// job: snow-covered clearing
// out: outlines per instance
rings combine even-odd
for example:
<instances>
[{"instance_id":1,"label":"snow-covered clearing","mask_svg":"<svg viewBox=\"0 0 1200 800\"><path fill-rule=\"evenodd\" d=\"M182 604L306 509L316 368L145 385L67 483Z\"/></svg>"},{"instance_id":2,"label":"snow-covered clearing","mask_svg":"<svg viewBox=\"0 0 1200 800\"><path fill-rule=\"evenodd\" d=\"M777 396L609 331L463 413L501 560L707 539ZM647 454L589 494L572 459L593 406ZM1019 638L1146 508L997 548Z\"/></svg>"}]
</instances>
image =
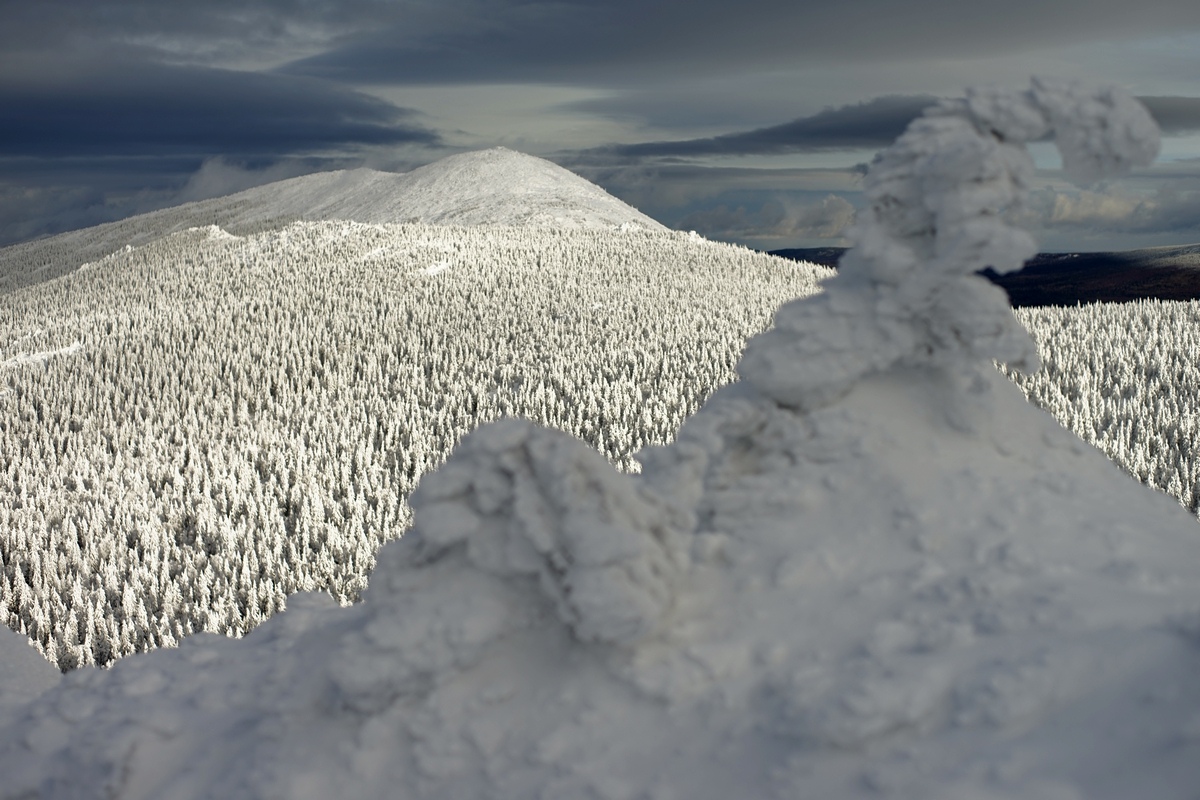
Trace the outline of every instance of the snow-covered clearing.
<instances>
[{"instance_id":1,"label":"snow-covered clearing","mask_svg":"<svg viewBox=\"0 0 1200 800\"><path fill-rule=\"evenodd\" d=\"M0 369L14 368L33 363L43 363L52 358L59 356L67 356L76 354L84 350L81 341L75 340L71 344L61 348L33 353L22 353L0 362Z\"/></svg>"},{"instance_id":2,"label":"snow-covered clearing","mask_svg":"<svg viewBox=\"0 0 1200 800\"><path fill-rule=\"evenodd\" d=\"M451 262L447 260L445 261L437 262L421 269L420 272L425 275L436 275L451 267Z\"/></svg>"}]
</instances>

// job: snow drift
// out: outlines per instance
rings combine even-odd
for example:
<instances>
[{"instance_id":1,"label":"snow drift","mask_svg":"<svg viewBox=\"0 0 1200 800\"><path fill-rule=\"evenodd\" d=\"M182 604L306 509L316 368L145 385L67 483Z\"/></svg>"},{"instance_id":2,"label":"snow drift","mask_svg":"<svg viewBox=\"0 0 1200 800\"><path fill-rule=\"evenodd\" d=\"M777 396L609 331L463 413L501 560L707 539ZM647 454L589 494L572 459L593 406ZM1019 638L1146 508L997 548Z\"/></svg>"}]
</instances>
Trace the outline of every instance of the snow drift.
<instances>
[{"instance_id":1,"label":"snow drift","mask_svg":"<svg viewBox=\"0 0 1200 800\"><path fill-rule=\"evenodd\" d=\"M0 719L0 797L726 798L731 797L1063 798L1192 797L1200 779L1200 544L1192 518L1167 497L1146 490L1038 410L990 366L992 356L1032 362L1033 350L986 283L968 274L980 260L1015 267L1032 244L1002 217L1019 200L1030 165L1020 144L1054 130L1068 167L1085 179L1149 161L1158 137L1144 109L1120 92L1038 80L1027 92L985 91L930 111L875 163L866 188L871 206L856 231L859 252L822 296L783 306L772 330L748 344L739 383L718 392L669 447L645 451L641 476L621 475L579 441L516 419L479 428L414 494L415 528L383 551L362 603L345 609L303 594L240 642L200 634L171 649L123 659L108 671L77 669L35 701Z\"/></svg>"}]
</instances>

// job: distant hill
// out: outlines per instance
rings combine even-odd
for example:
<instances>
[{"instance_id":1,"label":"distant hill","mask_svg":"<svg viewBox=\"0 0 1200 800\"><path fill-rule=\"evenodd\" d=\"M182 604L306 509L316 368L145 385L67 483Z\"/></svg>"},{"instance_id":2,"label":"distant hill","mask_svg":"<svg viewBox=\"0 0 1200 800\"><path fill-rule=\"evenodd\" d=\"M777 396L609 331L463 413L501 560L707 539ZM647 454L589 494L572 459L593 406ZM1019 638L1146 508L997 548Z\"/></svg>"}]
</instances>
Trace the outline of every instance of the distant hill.
<instances>
[{"instance_id":1,"label":"distant hill","mask_svg":"<svg viewBox=\"0 0 1200 800\"><path fill-rule=\"evenodd\" d=\"M804 261L830 267L836 267L842 256L848 248L842 247L826 247L824 248L793 248L768 251L773 255L795 261Z\"/></svg>"},{"instance_id":2,"label":"distant hill","mask_svg":"<svg viewBox=\"0 0 1200 800\"><path fill-rule=\"evenodd\" d=\"M1003 276L987 269L981 274L1007 291L1012 307L1033 307L1071 305L1095 302L1126 302L1139 299L1182 300L1200 299L1200 244L1121 251L1081 253L1041 253L1031 259L1021 271ZM836 268L845 247L787 249L771 251L772 255Z\"/></svg>"},{"instance_id":3,"label":"distant hill","mask_svg":"<svg viewBox=\"0 0 1200 800\"><path fill-rule=\"evenodd\" d=\"M216 225L233 234L243 235L280 227L295 221L351 221L363 223L420 223L440 225L499 225L585 229L636 228L652 231L667 231L665 227L581 177L546 160L500 147L452 156L403 174L361 169L317 173L268 184L223 197L194 202L6 248L0 248L0 292L59 276L129 245L136 247L190 228Z\"/></svg>"}]
</instances>

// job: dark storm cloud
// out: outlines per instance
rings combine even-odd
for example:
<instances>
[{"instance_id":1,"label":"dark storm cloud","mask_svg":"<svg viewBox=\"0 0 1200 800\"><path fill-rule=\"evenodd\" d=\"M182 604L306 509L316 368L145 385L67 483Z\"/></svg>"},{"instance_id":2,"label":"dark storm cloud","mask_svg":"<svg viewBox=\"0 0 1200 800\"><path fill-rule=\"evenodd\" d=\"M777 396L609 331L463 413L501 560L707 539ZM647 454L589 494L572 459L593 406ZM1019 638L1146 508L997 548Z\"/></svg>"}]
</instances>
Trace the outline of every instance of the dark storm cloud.
<instances>
[{"instance_id":1,"label":"dark storm cloud","mask_svg":"<svg viewBox=\"0 0 1200 800\"><path fill-rule=\"evenodd\" d=\"M729 155L757 155L826 150L847 150L882 148L894 141L912 120L939 100L931 95L882 96L866 102L824 110L813 115L778 125L712 137L683 140L649 142L603 148L602 152L625 157L687 157ZM1182 97L1142 97L1143 101L1166 136L1200 131L1200 98Z\"/></svg>"},{"instance_id":2,"label":"dark storm cloud","mask_svg":"<svg viewBox=\"0 0 1200 800\"><path fill-rule=\"evenodd\" d=\"M395 151L398 147L439 145L439 135L420 124L416 114L365 94L311 78L158 63L128 51L103 60L28 54L0 54L0 245L117 219L212 194L316 170L361 165L364 155Z\"/></svg>"},{"instance_id":3,"label":"dark storm cloud","mask_svg":"<svg viewBox=\"0 0 1200 800\"><path fill-rule=\"evenodd\" d=\"M383 0L332 0L317 3L309 0L206 0L202 3L165 3L160 0L39 0L35 2L9 2L4 9L4 25L0 27L0 44L6 52L23 49L42 51L49 47L72 52L90 48L109 51L115 45L119 51L134 47L192 60L229 57L262 48L300 47L333 43L348 32L365 29L374 14L399 5Z\"/></svg>"},{"instance_id":4,"label":"dark storm cloud","mask_svg":"<svg viewBox=\"0 0 1200 800\"><path fill-rule=\"evenodd\" d=\"M557 149L612 175L612 183L628 199L673 221L724 204L726 217L693 218L730 231L832 231L843 209L822 199L856 176L764 171L642 176L640 169L668 167L707 156L883 148L931 98L899 93L954 92L996 64L1007 65L995 78L1007 82L1029 62L1071 63L1082 51L1106 60L1100 78L1132 81L1156 94L1186 93L1196 65L1184 37L1200 29L1200 4L1194 0L1016 0L983 4L949 0L857 0L852 4L805 0L331 0L207 0L203 3L168 3L161 0L38 0L6 3L0 17L0 242L116 217L302 170L369 163L421 163L441 154L434 119L458 145L531 142L535 152ZM528 121L475 111L441 86L506 83L562 86L563 107L531 110ZM1200 130L1200 99L1153 96L1149 105L1168 135ZM1155 63L1169 83L1128 76L1131 41L1162 56ZM581 152L582 142L647 140L679 139ZM403 105L423 105L423 118L360 91L365 85ZM585 140L571 141L587 122L604 118ZM1175 35L1166 51L1147 37ZM791 181L804 181L804 196L789 195ZM897 93L854 106L843 103L886 93ZM776 124L825 105L830 109ZM968 68L945 68L955 58Z\"/></svg>"},{"instance_id":5,"label":"dark storm cloud","mask_svg":"<svg viewBox=\"0 0 1200 800\"><path fill-rule=\"evenodd\" d=\"M115 65L101 64L84 65L64 74L21 82L0 79L0 156L152 155L283 154L357 146L412 142L435 143L437 135L413 122L411 113L369 96L311 79L197 67L127 62Z\"/></svg>"},{"instance_id":6,"label":"dark storm cloud","mask_svg":"<svg viewBox=\"0 0 1200 800\"><path fill-rule=\"evenodd\" d=\"M164 3L159 0L40 0L6 5L0 39L2 50L93 47L105 51L136 47L179 63L290 62L283 71L355 83L410 84L513 82L635 86L651 73L656 80L702 74L728 74L731 68L772 71L800 66L961 57L976 58L1091 41L1180 33L1200 26L1200 4L1190 0L1059 0L1049 5L1039 0L981 4L950 0L857 0L853 4L797 0L655 0L214 0L198 3Z\"/></svg>"},{"instance_id":7,"label":"dark storm cloud","mask_svg":"<svg viewBox=\"0 0 1200 800\"><path fill-rule=\"evenodd\" d=\"M783 124L740 133L690 140L641 143L610 148L615 154L635 157L769 154L818 150L879 148L888 145L902 132L911 120L938 100L932 95L914 96L884 96L867 102L830 109Z\"/></svg>"},{"instance_id":8,"label":"dark storm cloud","mask_svg":"<svg viewBox=\"0 0 1200 800\"><path fill-rule=\"evenodd\" d=\"M0 158L0 246L115 220L177 204L233 192L275 180L321 171L361 166L361 159L332 156L287 157L280 159L267 156L232 161L218 156L203 161L192 156L154 156L146 157L62 158Z\"/></svg>"},{"instance_id":9,"label":"dark storm cloud","mask_svg":"<svg viewBox=\"0 0 1200 800\"><path fill-rule=\"evenodd\" d=\"M348 36L336 47L288 66L288 71L356 82L428 84L442 82L528 82L630 85L651 70L656 77L722 73L732 67L774 69L791 66L996 55L1105 39L1176 33L1200 25L1200 5L1191 0L1149 0L1135 5L1123 0L1060 0L1049 6L1039 0L981 4L950 0L859 0L853 4L759 0L731 3L726 0L584 0L569 2L447 0L434 11L422 4L421 37L412 36L405 23L410 4L400 3L373 20L370 31Z\"/></svg>"},{"instance_id":10,"label":"dark storm cloud","mask_svg":"<svg viewBox=\"0 0 1200 800\"><path fill-rule=\"evenodd\" d=\"M1169 135L1200 131L1200 98L1192 97L1165 96L1161 97L1143 97L1139 98L1146 106L1159 125L1163 133Z\"/></svg>"}]
</instances>

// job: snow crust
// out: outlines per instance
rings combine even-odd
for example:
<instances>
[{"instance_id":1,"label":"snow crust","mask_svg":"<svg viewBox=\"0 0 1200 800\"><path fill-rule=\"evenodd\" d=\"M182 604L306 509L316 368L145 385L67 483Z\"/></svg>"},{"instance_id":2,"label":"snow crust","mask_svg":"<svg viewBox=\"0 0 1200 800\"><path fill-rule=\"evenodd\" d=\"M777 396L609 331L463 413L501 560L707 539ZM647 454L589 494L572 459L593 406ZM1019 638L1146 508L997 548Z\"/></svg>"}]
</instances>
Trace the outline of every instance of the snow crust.
<instances>
[{"instance_id":1,"label":"snow crust","mask_svg":"<svg viewBox=\"0 0 1200 800\"><path fill-rule=\"evenodd\" d=\"M383 549L362 603L346 609L307 594L239 641L200 634L171 649L122 659L109 671L77 669L33 703L0 715L0 797L576 798L885 797L930 799L1193 797L1200 777L1200 545L1194 520L1171 499L1139 485L1025 399L987 360L1000 354L1029 360L1029 348L961 264L1030 245L1000 217L1019 197L1028 161L1014 142L1057 130L1068 161L1084 175L1147 161L1155 142L1141 109L1119 92L1041 81L1026 92L985 92L933 110L877 161L867 188L873 204L856 234L860 252L824 295L782 308L774 331L750 342L741 383L720 390L669 446L643 452L641 476L622 475L571 437L515 419L480 427L414 494L415 528Z\"/></svg>"},{"instance_id":2,"label":"snow crust","mask_svg":"<svg viewBox=\"0 0 1200 800\"><path fill-rule=\"evenodd\" d=\"M44 691L56 685L61 678L60 672L37 652L26 637L0 625L0 718L5 711L28 703Z\"/></svg>"}]
</instances>

